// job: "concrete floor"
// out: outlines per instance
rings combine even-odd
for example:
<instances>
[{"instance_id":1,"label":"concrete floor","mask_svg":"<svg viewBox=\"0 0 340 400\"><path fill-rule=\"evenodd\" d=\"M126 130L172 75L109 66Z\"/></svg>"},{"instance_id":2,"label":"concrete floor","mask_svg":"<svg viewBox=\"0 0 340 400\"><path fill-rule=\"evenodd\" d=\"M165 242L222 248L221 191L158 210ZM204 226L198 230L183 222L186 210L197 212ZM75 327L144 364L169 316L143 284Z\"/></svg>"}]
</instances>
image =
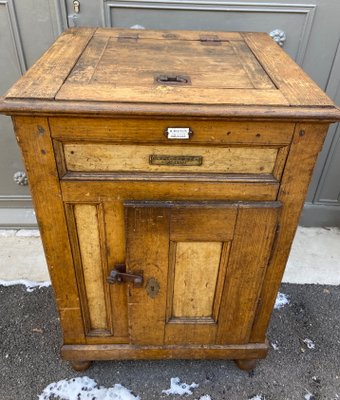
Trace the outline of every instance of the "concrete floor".
<instances>
[{"instance_id":1,"label":"concrete floor","mask_svg":"<svg viewBox=\"0 0 340 400\"><path fill-rule=\"evenodd\" d=\"M291 253L283 280L284 282L301 284L308 283L340 285L340 229L336 228L307 228L299 227L293 244ZM48 281L49 277L38 230L0 230L0 280L15 280L24 279L32 281Z\"/></svg>"},{"instance_id":2,"label":"concrete floor","mask_svg":"<svg viewBox=\"0 0 340 400\"><path fill-rule=\"evenodd\" d=\"M298 283L294 285L283 284L282 290L290 296L291 303L282 309L274 311L269 331L272 348L266 360L261 361L252 375L239 371L231 361L136 361L94 363L93 367L85 373L79 374L70 369L67 362L60 360L59 351L61 340L58 317L54 305L52 289L48 287L27 292L24 286L3 287L1 283L11 284L18 280L48 282L49 278L39 234L37 230L0 231L0 400L36 399L46 386L54 381L87 375L108 388L117 383L125 385L143 400L179 398L162 394L162 390L169 388L170 378L178 376L185 383L197 382L199 386L188 399L197 400L208 393L212 400L236 400L240 399L265 400L292 400L299 399L314 400L323 399L331 400L340 399L340 286L298 285L304 283L340 285L340 230L336 228L298 228L284 278L285 282ZM310 339L315 345L315 349L310 349L304 339Z\"/></svg>"},{"instance_id":3,"label":"concrete floor","mask_svg":"<svg viewBox=\"0 0 340 400\"><path fill-rule=\"evenodd\" d=\"M162 394L162 390L168 388L171 377L180 377L183 382L195 382L200 385L188 399L198 399L204 395L210 395L212 400L240 400L244 399L289 400L334 400L340 398L340 289L335 286L283 284L281 291L289 296L291 303L278 310L274 310L268 336L270 341L277 350L271 348L267 359L260 361L254 372L249 374L238 370L231 361L185 361L184 360L97 362L84 373L76 373L59 356L59 349L61 342L58 317L55 308L51 288L37 289L28 293L23 286L0 287L0 355L1 359L0 378L0 400L34 400L52 381L86 375L106 387L110 387L119 382L131 390L143 400L179 399L181 397ZM308 348L305 339L309 339L315 344L315 348Z\"/></svg>"}]
</instances>

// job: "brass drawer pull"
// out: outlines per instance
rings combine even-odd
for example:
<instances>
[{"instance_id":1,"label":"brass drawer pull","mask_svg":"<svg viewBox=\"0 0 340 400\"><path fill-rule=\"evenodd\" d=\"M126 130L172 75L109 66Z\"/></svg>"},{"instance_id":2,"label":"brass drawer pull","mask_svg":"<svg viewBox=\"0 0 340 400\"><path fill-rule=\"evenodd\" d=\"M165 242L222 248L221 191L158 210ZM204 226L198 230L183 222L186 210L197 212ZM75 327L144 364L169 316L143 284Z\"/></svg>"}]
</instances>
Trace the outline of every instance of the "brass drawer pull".
<instances>
[{"instance_id":1,"label":"brass drawer pull","mask_svg":"<svg viewBox=\"0 0 340 400\"><path fill-rule=\"evenodd\" d=\"M132 282L134 287L142 287L143 285L144 280L143 276L142 271L138 271L138 273L134 274L126 272L126 265L124 264L117 264L113 270L112 270L107 278L107 282L111 284L120 283Z\"/></svg>"},{"instance_id":2,"label":"brass drawer pull","mask_svg":"<svg viewBox=\"0 0 340 400\"><path fill-rule=\"evenodd\" d=\"M178 155L158 155L154 154L149 156L149 161L150 165L154 165L183 166L201 166L203 162L203 157L201 156Z\"/></svg>"}]
</instances>

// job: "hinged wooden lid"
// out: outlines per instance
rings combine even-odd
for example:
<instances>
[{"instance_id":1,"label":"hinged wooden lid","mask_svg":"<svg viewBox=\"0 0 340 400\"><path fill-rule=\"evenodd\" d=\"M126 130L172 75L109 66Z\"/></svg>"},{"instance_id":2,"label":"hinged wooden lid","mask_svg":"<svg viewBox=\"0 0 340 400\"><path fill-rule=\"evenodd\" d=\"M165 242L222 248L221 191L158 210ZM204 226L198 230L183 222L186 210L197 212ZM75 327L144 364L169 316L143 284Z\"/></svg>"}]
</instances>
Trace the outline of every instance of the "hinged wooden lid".
<instances>
[{"instance_id":1,"label":"hinged wooden lid","mask_svg":"<svg viewBox=\"0 0 340 400\"><path fill-rule=\"evenodd\" d=\"M290 107L307 107L322 108L325 115L331 113L335 120L338 112L331 101L322 91L266 33L164 31L78 28L66 31L32 68L9 91L2 106L5 111L4 103L10 108L9 101L25 100L26 108L40 110L57 110L66 112L80 102L79 112L96 109L96 113L107 111L108 104L124 105L133 104L141 109L144 104L146 109L162 105L164 114L166 111L165 104L176 106L182 105L187 109L199 106L220 108L237 107L255 107L285 108Z\"/></svg>"}]
</instances>

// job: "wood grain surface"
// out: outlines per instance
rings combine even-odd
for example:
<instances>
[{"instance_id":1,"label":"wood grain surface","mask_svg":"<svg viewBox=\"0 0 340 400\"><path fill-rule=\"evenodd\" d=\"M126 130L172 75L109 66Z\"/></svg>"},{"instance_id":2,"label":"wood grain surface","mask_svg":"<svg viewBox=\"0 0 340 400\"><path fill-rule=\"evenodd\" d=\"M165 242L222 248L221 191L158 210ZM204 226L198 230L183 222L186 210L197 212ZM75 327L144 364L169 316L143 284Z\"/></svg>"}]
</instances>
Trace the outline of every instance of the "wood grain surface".
<instances>
[{"instance_id":1,"label":"wood grain surface","mask_svg":"<svg viewBox=\"0 0 340 400\"><path fill-rule=\"evenodd\" d=\"M94 205L77 204L74 208L75 219L82 263L82 268L84 279L86 295L86 300L88 307L90 322L90 330L108 330L107 309L105 299L104 279L103 262L100 250L101 249L97 211L97 207Z\"/></svg>"},{"instance_id":2,"label":"wood grain surface","mask_svg":"<svg viewBox=\"0 0 340 400\"><path fill-rule=\"evenodd\" d=\"M264 145L288 145L291 141L295 126L294 122L257 122L253 121L243 122L235 122L227 120L181 119L171 119L167 116L161 119L141 118L124 118L97 118L93 119L83 118L49 118L52 136L61 141L75 140L79 142L85 140L99 142L136 143L152 143L156 144L169 143L165 133L167 128L174 127L190 128L193 133L189 140L177 140L170 143L179 143L184 146L192 144L220 144L235 145L239 144Z\"/></svg>"},{"instance_id":3,"label":"wood grain surface","mask_svg":"<svg viewBox=\"0 0 340 400\"><path fill-rule=\"evenodd\" d=\"M85 28L83 29L72 29L65 31L51 47L47 51L28 71L6 94L6 98L20 98L53 100L58 91L80 56L96 30L91 28Z\"/></svg>"},{"instance_id":4,"label":"wood grain surface","mask_svg":"<svg viewBox=\"0 0 340 400\"><path fill-rule=\"evenodd\" d=\"M166 146L159 146L96 144L77 144L65 143L64 148L65 164L67 171L130 172L185 172L208 173L227 173L272 174L277 155L277 149L273 148L237 147L180 146L176 145ZM173 165L175 157L200 157L200 165L191 165L189 161L182 165ZM163 157L170 157L169 164L165 165L158 165L150 161L150 156Z\"/></svg>"},{"instance_id":5,"label":"wood grain surface","mask_svg":"<svg viewBox=\"0 0 340 400\"><path fill-rule=\"evenodd\" d=\"M221 256L222 246L222 242L177 242L174 269L174 283L172 305L172 317L177 318L212 317L213 309L213 302L216 288L218 272Z\"/></svg>"}]
</instances>

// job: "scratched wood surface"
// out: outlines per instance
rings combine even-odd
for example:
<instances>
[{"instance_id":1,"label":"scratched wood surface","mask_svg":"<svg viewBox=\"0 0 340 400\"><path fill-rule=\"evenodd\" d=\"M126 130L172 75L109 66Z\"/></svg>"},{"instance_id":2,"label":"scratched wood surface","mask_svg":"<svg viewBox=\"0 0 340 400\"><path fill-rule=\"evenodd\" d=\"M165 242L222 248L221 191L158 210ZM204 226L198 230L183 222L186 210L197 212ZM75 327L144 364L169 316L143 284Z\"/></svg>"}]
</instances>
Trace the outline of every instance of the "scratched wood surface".
<instances>
[{"instance_id":1,"label":"scratched wood surface","mask_svg":"<svg viewBox=\"0 0 340 400\"><path fill-rule=\"evenodd\" d=\"M175 318L199 318L212 317L213 309L213 303L217 281L217 278L221 255L222 246L222 242L177 242L176 247L176 253L174 271L174 280L172 310L172 316Z\"/></svg>"},{"instance_id":2,"label":"scratched wood surface","mask_svg":"<svg viewBox=\"0 0 340 400\"><path fill-rule=\"evenodd\" d=\"M156 102L158 97L162 96L164 102L178 103L183 102L183 95L187 102L196 103L202 102L209 103L220 102L242 104L246 102L253 103L266 101L271 104L289 104L277 89L246 44L240 46L240 41L226 40L217 35L217 41L211 40L212 35L192 34L192 40L180 40L176 35L170 38L163 35L162 40L151 38L151 32L146 38L135 33L117 35L114 30L111 37L106 30L105 35L95 34L56 96L57 100L72 100L76 90L78 99L101 101L133 101ZM160 75L189 77L189 84L182 85L158 83L155 78ZM199 40L203 37L209 37L208 41Z\"/></svg>"},{"instance_id":3,"label":"scratched wood surface","mask_svg":"<svg viewBox=\"0 0 340 400\"><path fill-rule=\"evenodd\" d=\"M80 144L66 143L64 147L65 163L68 171L104 171L165 172L228 173L271 174L277 157L277 149L273 148L236 147L182 146L175 145L159 146L96 144ZM193 165L189 163L175 165L170 163L160 164L149 159L153 156L160 158L168 157L199 157L199 164Z\"/></svg>"},{"instance_id":4,"label":"scratched wood surface","mask_svg":"<svg viewBox=\"0 0 340 400\"><path fill-rule=\"evenodd\" d=\"M76 29L71 29L63 33L58 39L47 51L29 70L22 79L19 80L8 92L6 96L10 98L49 99L53 99L67 76L71 71L77 60L88 43L94 33L94 29L89 28L85 28L80 30Z\"/></svg>"},{"instance_id":5,"label":"scratched wood surface","mask_svg":"<svg viewBox=\"0 0 340 400\"><path fill-rule=\"evenodd\" d=\"M170 119L165 117L161 119L147 118L138 119L134 118L125 119L119 118L98 118L89 120L88 118L52 118L49 121L53 137L62 141L74 140L81 141L85 139L100 142L114 141L121 143L170 143L165 134L167 128L172 126L179 127L189 127L193 133L189 142L185 140L179 140L181 145L196 144L226 144L233 145L237 144L266 145L286 145L290 143L293 135L295 124L291 122L257 122L253 121L241 122L234 122L227 120Z\"/></svg>"},{"instance_id":6,"label":"scratched wood surface","mask_svg":"<svg viewBox=\"0 0 340 400\"><path fill-rule=\"evenodd\" d=\"M296 106L334 107L332 102L268 35L259 33L167 31L142 31L110 29L74 28L65 32L27 74L14 85L7 94L5 100L16 99L37 99L55 101L83 101L100 102L192 104L218 105L220 104L258 106L262 105L283 107ZM156 82L159 75L170 77L189 77L188 83L178 84L172 82Z\"/></svg>"},{"instance_id":7,"label":"scratched wood surface","mask_svg":"<svg viewBox=\"0 0 340 400\"><path fill-rule=\"evenodd\" d=\"M86 294L86 301L88 306L90 325L90 330L108 330L107 308L105 300L105 296L103 263L100 250L101 249L97 209L96 205L81 205L79 204L74 207L74 211L82 264L82 268Z\"/></svg>"}]
</instances>

